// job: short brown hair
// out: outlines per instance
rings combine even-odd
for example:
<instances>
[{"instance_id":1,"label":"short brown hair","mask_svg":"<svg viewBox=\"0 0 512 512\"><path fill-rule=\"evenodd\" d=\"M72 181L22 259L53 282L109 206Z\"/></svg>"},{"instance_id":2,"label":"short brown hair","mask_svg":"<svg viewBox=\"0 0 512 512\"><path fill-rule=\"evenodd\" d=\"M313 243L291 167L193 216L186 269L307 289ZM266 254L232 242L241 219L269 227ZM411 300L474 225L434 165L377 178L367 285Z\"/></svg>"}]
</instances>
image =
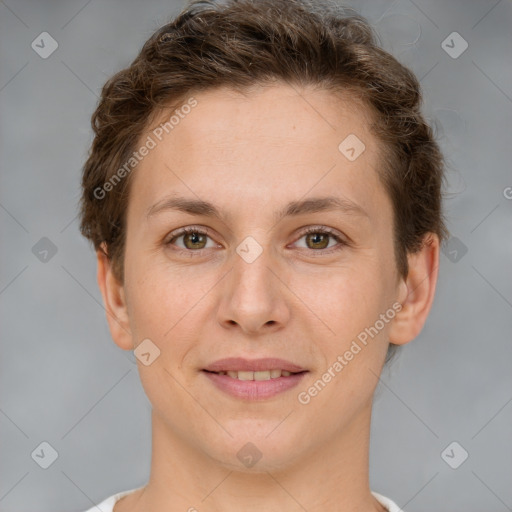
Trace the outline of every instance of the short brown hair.
<instances>
[{"instance_id":1,"label":"short brown hair","mask_svg":"<svg viewBox=\"0 0 512 512\"><path fill-rule=\"evenodd\" d=\"M442 242L448 235L442 215L441 187L444 176L442 155L431 130L420 112L422 97L419 83L414 74L378 45L376 35L366 20L351 9L325 0L229 0L221 2L196 0L188 3L179 15L152 35L129 67L118 72L104 85L99 103L92 117L92 125L95 135L89 156L83 168L80 231L98 250L104 241L116 275L122 283L127 208L131 173L100 198L97 193L132 154L148 123L158 109L174 108L191 93L223 86L242 91L259 84L270 84L276 81L303 86L311 85L335 92L350 92L365 105L373 121L370 127L382 147L379 175L393 205L395 257L399 274L404 277L408 274L407 253L419 250L428 232L436 233Z\"/></svg>"}]
</instances>

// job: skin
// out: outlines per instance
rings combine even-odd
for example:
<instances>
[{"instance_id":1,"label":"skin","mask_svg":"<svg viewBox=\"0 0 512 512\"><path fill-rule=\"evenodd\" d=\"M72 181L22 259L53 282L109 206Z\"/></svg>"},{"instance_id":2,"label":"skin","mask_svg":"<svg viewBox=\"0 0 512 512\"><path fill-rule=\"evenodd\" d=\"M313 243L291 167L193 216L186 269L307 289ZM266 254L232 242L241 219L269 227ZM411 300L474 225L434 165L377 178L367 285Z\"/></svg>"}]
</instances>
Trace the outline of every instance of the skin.
<instances>
[{"instance_id":1,"label":"skin","mask_svg":"<svg viewBox=\"0 0 512 512\"><path fill-rule=\"evenodd\" d=\"M252 90L248 96L223 88L195 93L198 105L143 159L134 172L128 211L124 283L117 282L108 259L98 250L98 279L113 340L121 349L132 350L147 337L160 349L160 356L148 367L137 361L142 384L153 407L151 475L145 488L118 501L114 512L170 511L233 512L346 510L364 512L385 510L370 493L368 461L372 400L390 341L401 346L417 336L425 323L435 292L439 254L439 238L431 233L421 252L409 256L409 274L405 279L398 276L393 249L391 203L378 177L379 146L368 128L368 116L354 98L334 96L333 92L276 85ZM254 358L272 356L284 358L309 370L298 387L262 401L249 402L226 395L214 386L201 370L210 363L230 355ZM300 403L296 395L312 386L360 334L398 301L403 309L306 405ZM331 210L286 217L276 223L273 215L290 201L334 195L357 203L368 215ZM171 194L214 202L224 220L169 209L147 218L148 209ZM352 132L367 146L355 161L349 161L337 147ZM235 248L249 235L263 248L259 257L250 264L240 257ZM247 442L253 443L263 456L251 469L242 465L236 454ZM198 241L186 235L170 241L170 234L185 226L209 228L209 236ZM347 244L342 246L332 237L305 236L302 231L309 226L332 228Z\"/></svg>"}]
</instances>

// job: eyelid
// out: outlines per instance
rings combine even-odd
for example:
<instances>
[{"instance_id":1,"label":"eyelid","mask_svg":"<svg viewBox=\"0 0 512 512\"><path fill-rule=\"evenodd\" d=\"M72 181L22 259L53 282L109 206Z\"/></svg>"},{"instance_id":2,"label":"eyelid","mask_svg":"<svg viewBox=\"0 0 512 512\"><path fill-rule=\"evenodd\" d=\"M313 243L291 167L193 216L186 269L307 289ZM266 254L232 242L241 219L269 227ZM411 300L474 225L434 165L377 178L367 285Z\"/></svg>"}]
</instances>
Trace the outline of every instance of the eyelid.
<instances>
[{"instance_id":1,"label":"eyelid","mask_svg":"<svg viewBox=\"0 0 512 512\"><path fill-rule=\"evenodd\" d=\"M336 246L325 249L321 249L317 250L313 249L305 249L311 253L318 253L318 255L327 254L338 249L343 246L349 246L350 242L342 234L335 230L326 226L318 225L313 225L302 229L296 234L296 240L292 243L294 244L303 237L311 233L321 233L329 235L336 240L337 244ZM172 242L184 235L191 233L196 233L208 236L213 240L213 237L211 236L212 230L206 227L193 225L177 229L171 233L166 238L165 245L172 245ZM194 250L183 249L179 247L175 249L179 252L196 253L201 254L206 248Z\"/></svg>"},{"instance_id":2,"label":"eyelid","mask_svg":"<svg viewBox=\"0 0 512 512\"><path fill-rule=\"evenodd\" d=\"M336 240L337 245L329 248L316 250L314 249L305 249L310 255L317 256L327 255L340 249L351 245L347 237L332 228L321 225L312 225L300 231L298 236L294 243L294 244L305 236L311 233L319 233L326 234Z\"/></svg>"},{"instance_id":3,"label":"eyelid","mask_svg":"<svg viewBox=\"0 0 512 512\"><path fill-rule=\"evenodd\" d=\"M326 226L320 225L312 225L300 231L300 238L305 235L312 233L316 233L318 232L328 234L332 236L338 240L338 241L348 243L345 239L341 233L334 229Z\"/></svg>"},{"instance_id":4,"label":"eyelid","mask_svg":"<svg viewBox=\"0 0 512 512\"><path fill-rule=\"evenodd\" d=\"M187 226L180 228L170 233L164 240L164 245L169 245L178 238L189 233L196 233L208 236L213 240L212 234L212 230L208 228L201 226L195 226ZM205 249L200 249L195 251L189 250L186 252L199 252ZM180 250L180 248L177 249Z\"/></svg>"}]
</instances>

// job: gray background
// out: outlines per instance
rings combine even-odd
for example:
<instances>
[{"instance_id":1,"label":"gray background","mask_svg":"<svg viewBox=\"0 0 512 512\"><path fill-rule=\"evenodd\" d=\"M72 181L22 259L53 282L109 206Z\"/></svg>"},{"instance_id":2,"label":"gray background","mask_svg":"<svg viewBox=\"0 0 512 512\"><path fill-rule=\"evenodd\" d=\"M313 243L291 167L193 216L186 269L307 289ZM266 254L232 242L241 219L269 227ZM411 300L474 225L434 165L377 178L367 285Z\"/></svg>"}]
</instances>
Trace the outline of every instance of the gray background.
<instances>
[{"instance_id":1,"label":"gray background","mask_svg":"<svg viewBox=\"0 0 512 512\"><path fill-rule=\"evenodd\" d=\"M132 354L119 349L110 338L96 281L94 252L78 232L77 211L80 171L93 135L88 125L102 85L111 74L130 63L150 34L182 8L182 1L49 1L0 0L1 257L0 276L1 351L0 366L0 511L83 511L111 494L147 483L150 464L150 405L141 386ZM512 4L508 1L373 0L350 3L376 26L385 47L417 73L425 92L425 114L433 123L447 158L449 187L446 206L452 238L441 256L440 279L432 312L421 335L403 350L397 362L382 375L375 404L371 443L371 488L392 498L408 512L438 511L493 512L512 510L512 409L511 334L512 285L511 176L512 52ZM59 43L56 51L44 60L30 45L45 30ZM46 440L58 453L58 459L46 470L30 455ZM441 44L455 30L470 46L457 58L450 57ZM453 440L460 444L449 455L456 462L465 449L470 457L455 470L440 455ZM52 241L58 252L41 253L45 237ZM447 43L459 51L461 40Z\"/></svg>"}]
</instances>

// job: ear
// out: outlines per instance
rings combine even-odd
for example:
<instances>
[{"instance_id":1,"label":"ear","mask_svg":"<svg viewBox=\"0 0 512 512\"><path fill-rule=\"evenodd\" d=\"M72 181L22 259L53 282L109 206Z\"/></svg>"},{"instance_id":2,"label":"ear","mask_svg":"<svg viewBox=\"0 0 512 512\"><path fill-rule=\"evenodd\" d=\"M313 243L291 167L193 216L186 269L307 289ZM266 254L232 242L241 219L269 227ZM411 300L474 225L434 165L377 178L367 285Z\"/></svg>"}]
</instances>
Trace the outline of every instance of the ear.
<instances>
[{"instance_id":1,"label":"ear","mask_svg":"<svg viewBox=\"0 0 512 512\"><path fill-rule=\"evenodd\" d=\"M97 280L103 299L107 315L107 319L112 338L119 347L126 350L134 350L133 343L125 297L124 286L118 281L113 272L111 263L107 256L104 242L102 245L103 250L99 249L96 251L97 257Z\"/></svg>"},{"instance_id":2,"label":"ear","mask_svg":"<svg viewBox=\"0 0 512 512\"><path fill-rule=\"evenodd\" d=\"M424 238L421 249L417 252L408 255L409 272L406 278L402 279L399 285L399 301L402 307L393 320L389 332L389 342L398 345L406 344L418 336L424 325L432 305L435 293L438 274L439 260L439 237L433 233L427 233Z\"/></svg>"}]
</instances>

